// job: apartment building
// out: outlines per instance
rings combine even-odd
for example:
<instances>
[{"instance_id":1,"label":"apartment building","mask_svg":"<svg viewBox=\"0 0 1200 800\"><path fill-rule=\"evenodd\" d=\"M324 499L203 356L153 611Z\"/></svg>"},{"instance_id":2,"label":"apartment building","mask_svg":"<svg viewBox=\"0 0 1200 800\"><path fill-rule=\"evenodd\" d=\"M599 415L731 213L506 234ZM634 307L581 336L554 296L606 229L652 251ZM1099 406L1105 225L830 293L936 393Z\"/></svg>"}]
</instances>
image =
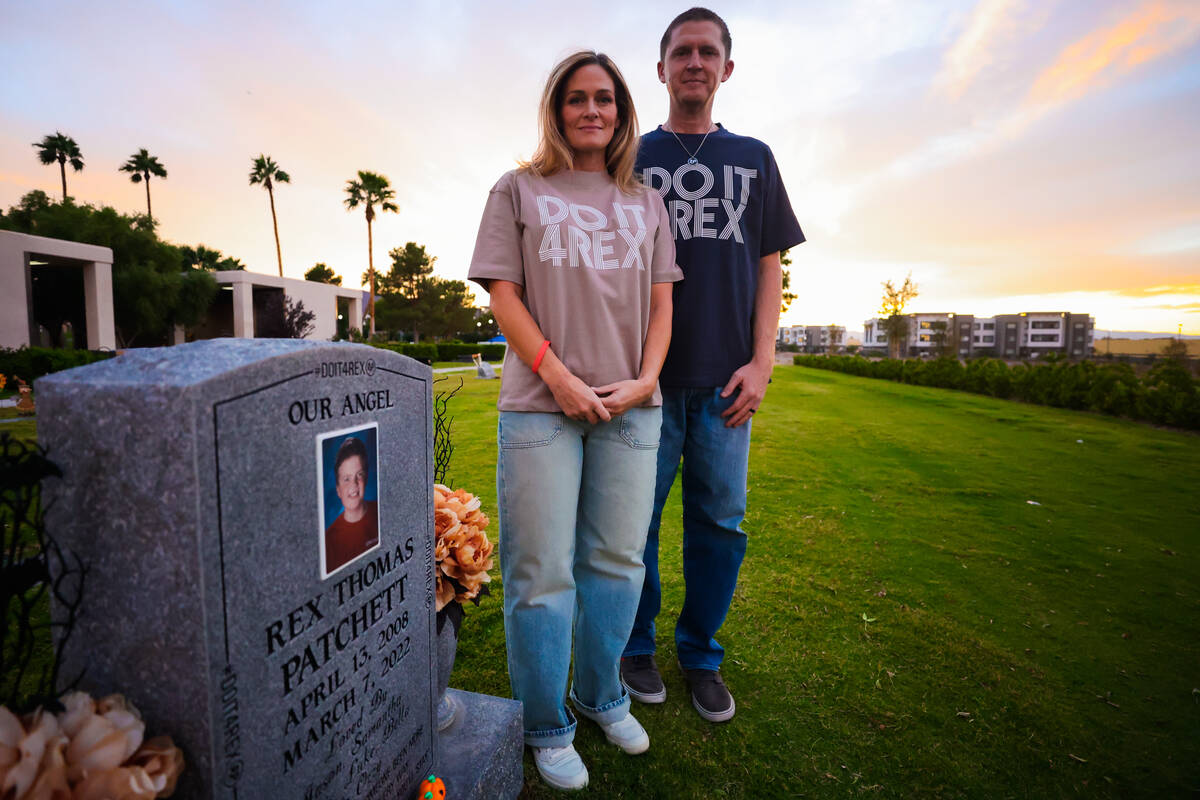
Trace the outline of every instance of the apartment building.
<instances>
[{"instance_id":1,"label":"apartment building","mask_svg":"<svg viewBox=\"0 0 1200 800\"><path fill-rule=\"evenodd\" d=\"M782 327L778 329L777 344L793 344L799 346L805 353L824 353L841 351L846 345L845 335L847 330L842 326L834 325L815 326L795 325L788 327Z\"/></svg>"},{"instance_id":2,"label":"apartment building","mask_svg":"<svg viewBox=\"0 0 1200 800\"><path fill-rule=\"evenodd\" d=\"M791 326L778 328L777 340L777 344L797 345L803 347L806 342L805 330L805 326L801 325L795 325Z\"/></svg>"},{"instance_id":3,"label":"apartment building","mask_svg":"<svg viewBox=\"0 0 1200 800\"><path fill-rule=\"evenodd\" d=\"M989 356L1007 359L1037 358L1052 353L1070 357L1083 357L1093 354L1095 320L1090 315L1065 312L1022 312L992 317L978 317L968 314L940 313L907 314L908 334L900 349L900 357L931 356L954 354L961 358ZM888 348L885 319L876 318L864 321L864 349L884 350Z\"/></svg>"},{"instance_id":4,"label":"apartment building","mask_svg":"<svg viewBox=\"0 0 1200 800\"><path fill-rule=\"evenodd\" d=\"M1071 357L1084 357L1092 354L1094 345L1094 334L1095 320L1088 315L1065 312L1024 312L1013 315L999 315L995 316L996 330L995 352L999 358L1033 358L1052 352Z\"/></svg>"},{"instance_id":5,"label":"apartment building","mask_svg":"<svg viewBox=\"0 0 1200 800\"><path fill-rule=\"evenodd\" d=\"M864 350L886 349L888 345L888 337L886 324L886 320L882 318L875 318L864 321L864 335L862 345Z\"/></svg>"},{"instance_id":6,"label":"apartment building","mask_svg":"<svg viewBox=\"0 0 1200 800\"><path fill-rule=\"evenodd\" d=\"M806 341L803 349L810 353L826 353L839 352L845 348L845 327L836 325L826 325L822 326L805 326Z\"/></svg>"}]
</instances>

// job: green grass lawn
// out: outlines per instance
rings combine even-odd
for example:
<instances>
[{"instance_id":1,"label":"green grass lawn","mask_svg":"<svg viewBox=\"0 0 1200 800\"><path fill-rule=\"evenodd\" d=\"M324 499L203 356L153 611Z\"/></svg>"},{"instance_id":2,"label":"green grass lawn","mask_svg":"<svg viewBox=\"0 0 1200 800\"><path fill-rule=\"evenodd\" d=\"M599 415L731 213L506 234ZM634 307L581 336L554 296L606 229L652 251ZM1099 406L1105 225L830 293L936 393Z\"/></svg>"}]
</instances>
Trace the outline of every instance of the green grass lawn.
<instances>
[{"instance_id":1,"label":"green grass lawn","mask_svg":"<svg viewBox=\"0 0 1200 800\"><path fill-rule=\"evenodd\" d=\"M436 361L431 365L433 369L440 369L447 368L473 370L475 369L473 362L469 361ZM502 361L498 360L489 362L494 367L498 370L502 366Z\"/></svg>"},{"instance_id":2,"label":"green grass lawn","mask_svg":"<svg viewBox=\"0 0 1200 800\"><path fill-rule=\"evenodd\" d=\"M943 797L1176 796L1200 791L1200 498L1200 437L1119 420L789 366L780 368L755 424L750 477L749 548L731 613L719 637L728 651L723 671L739 705L731 723L710 726L694 713L675 665L670 622L682 603L678 488L667 505L663 528L664 615L660 618L659 658L670 695L662 706L634 706L653 741L648 754L631 758L618 753L589 721L581 721L576 743L591 772L585 797ZM450 482L477 492L494 512L496 383L471 379L453 402L455 451ZM498 579L491 596L467 614L452 685L508 696ZM559 797L541 784L526 754L526 797Z\"/></svg>"},{"instance_id":3,"label":"green grass lawn","mask_svg":"<svg viewBox=\"0 0 1200 800\"><path fill-rule=\"evenodd\" d=\"M575 741L592 774L586 797L646 798L1180 796L1200 792L1200 567L1200 437L1116 419L782 365L755 423L750 482L749 549L729 619L719 637L728 650L723 672L739 704L731 723L710 726L694 713L676 668L670 630L682 600L678 489L667 504L662 534L664 597L659 656L670 694L665 705L634 707L652 737L651 751L635 758L622 755L585 719ZM455 451L448 482L478 493L495 519L495 401L500 382L467 377L453 404ZM498 576L480 607L467 609L452 686L508 696ZM542 785L527 753L525 798L560 797ZM32 436L32 421L4 426Z\"/></svg>"},{"instance_id":4,"label":"green grass lawn","mask_svg":"<svg viewBox=\"0 0 1200 800\"><path fill-rule=\"evenodd\" d=\"M34 418L19 415L14 407L2 407L0 411L0 431L9 433L16 438L29 441L36 440L36 423Z\"/></svg>"}]
</instances>

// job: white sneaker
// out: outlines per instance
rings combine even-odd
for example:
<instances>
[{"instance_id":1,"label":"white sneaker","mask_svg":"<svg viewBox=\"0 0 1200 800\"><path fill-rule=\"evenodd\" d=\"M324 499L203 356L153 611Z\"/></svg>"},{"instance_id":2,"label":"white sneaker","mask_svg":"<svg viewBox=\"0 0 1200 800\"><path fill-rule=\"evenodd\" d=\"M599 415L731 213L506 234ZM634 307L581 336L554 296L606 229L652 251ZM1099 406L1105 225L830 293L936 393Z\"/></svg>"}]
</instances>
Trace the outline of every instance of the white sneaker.
<instances>
[{"instance_id":1,"label":"white sneaker","mask_svg":"<svg viewBox=\"0 0 1200 800\"><path fill-rule=\"evenodd\" d=\"M632 714L628 715L618 722L600 725L608 741L617 745L627 754L634 755L642 753L649 749L650 741L647 733L643 727Z\"/></svg>"},{"instance_id":2,"label":"white sneaker","mask_svg":"<svg viewBox=\"0 0 1200 800\"><path fill-rule=\"evenodd\" d=\"M572 744L564 747L532 747L536 767L543 780L552 787L565 790L573 790L585 788L588 783L588 774L586 768Z\"/></svg>"}]
</instances>

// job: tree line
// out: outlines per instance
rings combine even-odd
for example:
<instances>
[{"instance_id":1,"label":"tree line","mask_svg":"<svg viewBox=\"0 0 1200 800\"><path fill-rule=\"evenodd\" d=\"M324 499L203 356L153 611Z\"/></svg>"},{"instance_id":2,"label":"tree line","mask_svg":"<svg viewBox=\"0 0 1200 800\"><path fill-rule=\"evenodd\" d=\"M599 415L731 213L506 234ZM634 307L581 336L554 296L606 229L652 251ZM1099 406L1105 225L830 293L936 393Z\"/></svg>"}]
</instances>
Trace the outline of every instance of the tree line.
<instances>
[{"instance_id":1,"label":"tree line","mask_svg":"<svg viewBox=\"0 0 1200 800\"><path fill-rule=\"evenodd\" d=\"M1140 376L1127 364L1098 365L1091 361L1009 365L999 359L981 358L962 363L957 358L921 359L869 359L859 356L823 357L799 355L793 357L795 365L918 385L953 389L1038 404L1078 410L1088 410L1200 431L1200 384L1193 377L1184 357L1168 357Z\"/></svg>"},{"instance_id":2,"label":"tree line","mask_svg":"<svg viewBox=\"0 0 1200 800\"><path fill-rule=\"evenodd\" d=\"M393 266L382 279L377 279L373 256L373 224L378 213L400 212L389 179L378 173L359 169L355 178L346 181L344 202L348 212L363 208L367 228L368 268L361 282L369 286L366 335L374 338L378 328L404 332L416 341L423 337L443 338L466 332L479 332L487 321L494 328L494 320L473 307L474 297L464 282L443 279L431 274L435 258L413 241L390 251ZM129 307L145 307L146 313L125 316L127 327L138 331L161 328L167 316L183 321L196 317L193 308L162 301L145 271L144 260L141 277L147 280L145 300L127 298ZM77 173L84 168L84 158L76 140L58 131L33 144L40 163L59 166L62 186L62 206L73 206L67 187L67 165ZM167 179L167 170L157 158L141 147L118 170L129 173L132 182L145 184L147 209L145 217L123 217L131 231L153 234L156 224L152 214L150 178ZM283 277L282 254L274 196L276 186L292 183L290 174L265 153L253 158L248 184L262 186L268 193L279 275ZM59 238L77 239L70 231L49 220L49 199L44 192L30 192L8 215L10 229L36 225L36 218L45 218L41 226L55 229ZM178 257L185 268L209 271L246 269L242 262L203 245L178 248ZM307 271L304 279L341 286L342 278L321 261ZM99 238L111 241L127 239L110 230ZM201 301L205 292L185 292ZM160 314L148 314L148 307L156 307ZM101 215L107 223L113 222L112 215ZM174 254L165 262L174 263Z\"/></svg>"}]
</instances>

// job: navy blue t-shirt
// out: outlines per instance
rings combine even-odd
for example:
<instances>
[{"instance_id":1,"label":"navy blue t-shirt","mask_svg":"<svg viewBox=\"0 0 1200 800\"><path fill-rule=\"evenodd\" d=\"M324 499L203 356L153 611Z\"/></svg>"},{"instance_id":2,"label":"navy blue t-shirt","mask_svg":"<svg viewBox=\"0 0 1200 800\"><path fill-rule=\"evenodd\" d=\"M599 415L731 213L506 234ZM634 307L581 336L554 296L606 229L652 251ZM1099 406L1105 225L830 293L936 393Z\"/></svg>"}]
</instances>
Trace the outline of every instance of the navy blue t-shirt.
<instances>
[{"instance_id":1,"label":"navy blue t-shirt","mask_svg":"<svg viewBox=\"0 0 1200 800\"><path fill-rule=\"evenodd\" d=\"M661 127L641 137L637 165L644 182L663 195L676 245L676 260L686 278L674 287L672 340L660 378L662 386L685 387L721 386L753 356L752 320L760 257L806 241L793 212L771 150L760 140L733 134L719 126L701 146L704 134L678 134L679 139ZM696 153L698 164L687 164L690 153Z\"/></svg>"}]
</instances>

